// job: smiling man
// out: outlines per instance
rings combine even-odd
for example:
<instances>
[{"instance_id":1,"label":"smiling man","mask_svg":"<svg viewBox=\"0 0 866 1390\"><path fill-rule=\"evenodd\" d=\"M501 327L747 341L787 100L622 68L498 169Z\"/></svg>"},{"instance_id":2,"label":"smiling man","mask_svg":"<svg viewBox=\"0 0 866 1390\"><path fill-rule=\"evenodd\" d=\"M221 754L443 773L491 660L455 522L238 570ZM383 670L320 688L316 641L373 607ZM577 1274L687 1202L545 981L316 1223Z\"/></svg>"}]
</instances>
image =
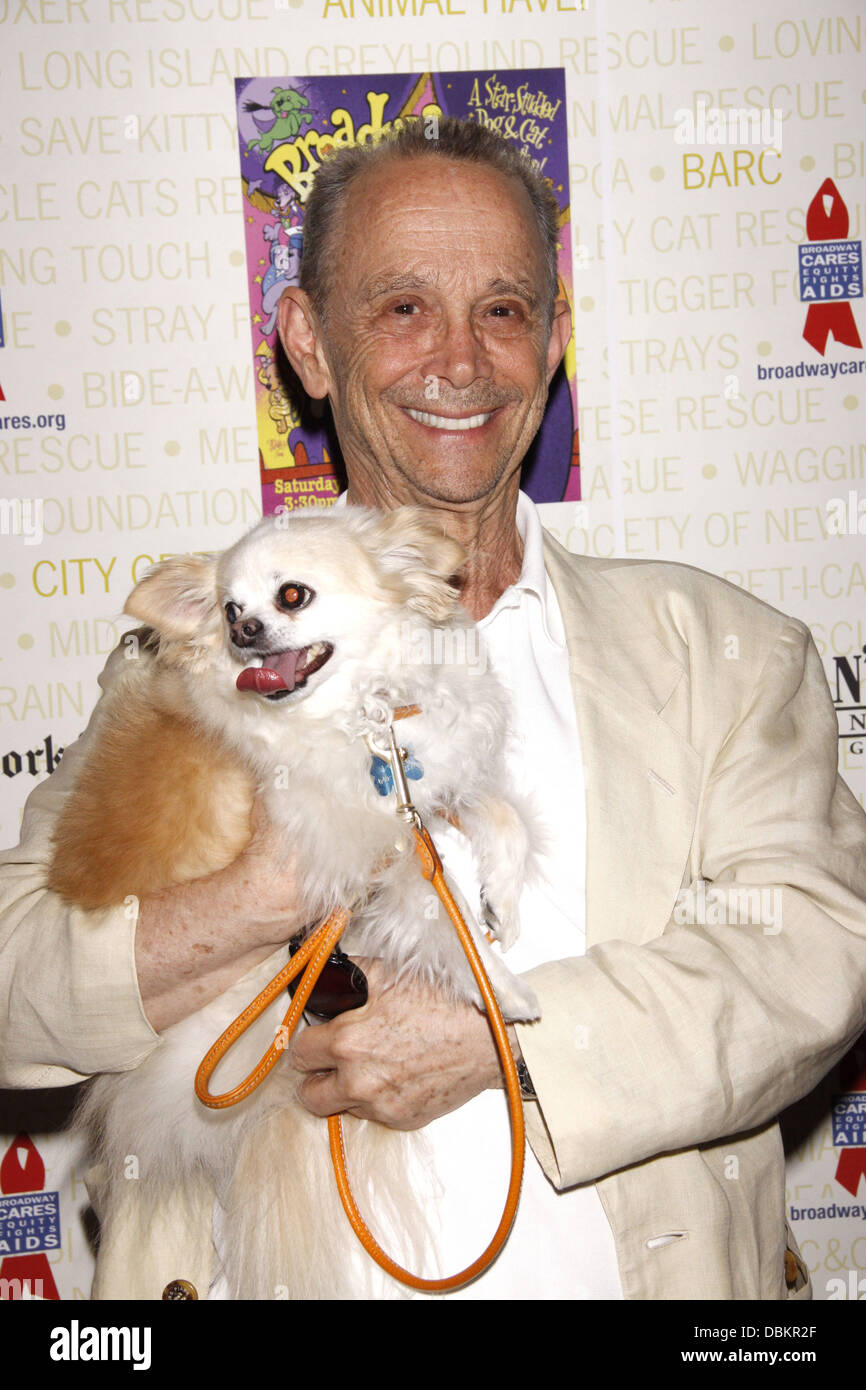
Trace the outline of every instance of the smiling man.
<instances>
[{"instance_id":1,"label":"smiling man","mask_svg":"<svg viewBox=\"0 0 866 1390\"><path fill-rule=\"evenodd\" d=\"M680 566L576 560L544 536L529 500L519 496L519 473L568 339L571 317L556 285L557 208L542 179L489 131L446 120L437 141L425 141L420 123L386 145L343 152L321 170L306 215L301 287L285 292L279 318L284 347L310 396L330 398L349 480L348 501L389 508L410 502L434 512L469 553L461 593L511 697L515 734L510 766L517 790L536 793L548 850L521 903L521 941L508 960L527 970L543 999L541 1024L516 1029L538 1096L526 1105L534 1149L554 1190L531 1163L514 1232L496 1267L465 1296L783 1297L809 1288L784 1222L784 1173L775 1115L812 1085L865 1025L864 817L835 772L835 720L819 661L805 629L717 580ZM426 1124L442 1168L450 1146L489 1154L496 1120L479 1093L500 1083L488 1036L471 1010L452 1011L394 988L375 997L369 1008L299 1037L294 1062L311 1073L301 1097L318 1114L346 1110L404 1128ZM728 911L695 931L677 928L677 896L714 879ZM741 910L743 892L787 886L787 929ZM812 994L812 1041L804 1046L792 998ZM841 881L823 898L824 851L831 843ZM726 660L732 632L741 644L739 662ZM484 1163L466 1185L477 1199Z\"/></svg>"},{"instance_id":2,"label":"smiling man","mask_svg":"<svg viewBox=\"0 0 866 1390\"><path fill-rule=\"evenodd\" d=\"M681 565L572 557L543 532L535 508L519 492L519 473L569 334L568 308L556 290L557 210L542 180L488 130L444 120L436 142L408 126L394 142L341 151L319 171L306 215L301 287L285 292L279 323L287 353L310 395L330 399L349 478L348 504L423 506L468 552L461 591L510 698L513 732L507 759L515 793L533 794L544 842L537 873L520 898L521 939L508 951L508 966L527 975L542 1007L539 1023L517 1026L532 1152L513 1233L493 1267L455 1298L776 1299L809 1294L805 1271L785 1222L783 1157L776 1115L817 1083L866 1026L866 818L836 772L836 721L820 662L806 628L718 579ZM158 1031L196 1011L284 946L306 920L282 847L260 822L245 853L224 871L141 900L136 922L122 909L100 912L99 928L44 889L53 823L88 749L85 737L29 800L21 847L4 855L0 925L4 1046L0 1085L49 1086L135 1066L159 1045ZM368 1004L303 1033L292 1044L304 1104L317 1115L348 1111L399 1129L427 1128L444 1190L442 1273L479 1254L498 1215L508 1151L497 1059L484 1015L419 987L385 981L372 963ZM212 1245L221 1240L212 1191L183 1192L160 1213L136 1211L131 1183L128 1216L104 1232L95 1292L101 1297L224 1296ZM454 829L442 851L458 882L473 872ZM291 1204L275 1173L274 1200Z\"/></svg>"},{"instance_id":3,"label":"smiling man","mask_svg":"<svg viewBox=\"0 0 866 1390\"><path fill-rule=\"evenodd\" d=\"M348 473L350 502L386 508L407 504L436 507L470 555L463 591L464 605L479 618L519 574L522 548L515 522L520 466L542 420L549 386L571 333L569 304L557 295L558 208L552 194L503 144L478 127L448 123L443 133L450 149L476 151L465 159L385 157L367 170L364 147L349 152L322 172L323 188L308 208L300 290L285 291L279 317L282 341L310 396L329 398ZM422 143L417 130L403 137L417 149L443 149L443 141ZM502 169L478 161L479 148L499 159ZM331 221L338 200L340 233Z\"/></svg>"}]
</instances>

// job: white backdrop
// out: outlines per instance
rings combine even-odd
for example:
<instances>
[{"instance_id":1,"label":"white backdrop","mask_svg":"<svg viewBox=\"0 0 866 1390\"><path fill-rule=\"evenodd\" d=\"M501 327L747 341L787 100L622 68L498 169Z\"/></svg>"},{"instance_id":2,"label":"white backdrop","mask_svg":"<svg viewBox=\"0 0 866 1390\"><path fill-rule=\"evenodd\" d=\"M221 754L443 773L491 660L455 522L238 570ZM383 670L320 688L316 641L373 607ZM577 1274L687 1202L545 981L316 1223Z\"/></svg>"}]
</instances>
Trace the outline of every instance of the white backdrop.
<instances>
[{"instance_id":1,"label":"white backdrop","mask_svg":"<svg viewBox=\"0 0 866 1390\"><path fill-rule=\"evenodd\" d=\"M862 347L830 338L823 353L802 337L808 308L799 296L798 246L807 241L806 212L823 187L821 240L861 242L866 211L866 19L855 1L770 0L713 7L691 0L461 0L1 0L4 122L0 158L0 288L4 341L0 356L0 460L4 609L0 700L1 842L15 843L23 800L64 745L80 733L97 693L95 678L119 631L123 599L144 565L161 554L229 545L260 512L232 77L239 74L419 72L430 69L563 66L568 96L583 502L545 507L545 523L575 552L677 559L727 577L811 626L840 712L840 769L862 803L866 789L863 674L866 678L866 452ZM856 1071L791 1116L790 1207L820 1297L851 1297L866 1271L866 1180L855 1195L835 1177L844 1144L833 1144L832 1095L858 1083ZM81 1171L40 1097L6 1097L0 1115L0 1160L19 1128L29 1133L45 1164L44 1190L58 1192L60 1239L46 1254L62 1297L86 1297L90 1262L80 1225ZM812 277L842 304L857 282L856 249ZM848 312L862 337L866 312L856 296ZM754 129L735 114L746 107L759 113Z\"/></svg>"}]
</instances>

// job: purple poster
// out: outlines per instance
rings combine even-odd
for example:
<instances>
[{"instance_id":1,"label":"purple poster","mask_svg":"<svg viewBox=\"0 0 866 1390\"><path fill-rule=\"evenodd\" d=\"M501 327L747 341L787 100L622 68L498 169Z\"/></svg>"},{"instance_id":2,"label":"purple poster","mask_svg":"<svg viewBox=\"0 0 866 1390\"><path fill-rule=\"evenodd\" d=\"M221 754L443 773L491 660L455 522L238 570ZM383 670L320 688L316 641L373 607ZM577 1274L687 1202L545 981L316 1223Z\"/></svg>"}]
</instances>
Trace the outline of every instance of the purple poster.
<instances>
[{"instance_id":1,"label":"purple poster","mask_svg":"<svg viewBox=\"0 0 866 1390\"><path fill-rule=\"evenodd\" d=\"M558 68L442 73L237 79L236 87L259 452L264 514L333 502L341 489L341 463L326 403L307 400L282 356L276 329L277 305L286 285L297 284L306 202L318 167L330 148L378 139L405 120L435 121L441 115L455 115L489 125L529 158L549 181L560 206L559 290L573 303L564 72ZM580 498L574 342L552 383L545 419L523 465L522 486L537 503Z\"/></svg>"}]
</instances>

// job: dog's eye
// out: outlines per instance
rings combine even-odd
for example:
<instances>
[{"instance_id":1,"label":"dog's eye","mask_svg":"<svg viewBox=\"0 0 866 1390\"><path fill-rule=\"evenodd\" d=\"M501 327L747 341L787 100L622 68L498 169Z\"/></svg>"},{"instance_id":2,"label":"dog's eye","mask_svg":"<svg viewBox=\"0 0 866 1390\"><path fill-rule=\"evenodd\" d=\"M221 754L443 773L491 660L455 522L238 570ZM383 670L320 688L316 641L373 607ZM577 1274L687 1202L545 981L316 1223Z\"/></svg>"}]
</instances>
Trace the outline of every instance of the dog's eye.
<instances>
[{"instance_id":1,"label":"dog's eye","mask_svg":"<svg viewBox=\"0 0 866 1390\"><path fill-rule=\"evenodd\" d=\"M225 605L225 613L229 624L234 624L241 615L241 609L235 604L230 602Z\"/></svg>"},{"instance_id":2,"label":"dog's eye","mask_svg":"<svg viewBox=\"0 0 866 1390\"><path fill-rule=\"evenodd\" d=\"M277 596L278 605L282 608L290 611L297 610L306 606L311 602L315 593L305 585L292 581L281 586Z\"/></svg>"}]
</instances>

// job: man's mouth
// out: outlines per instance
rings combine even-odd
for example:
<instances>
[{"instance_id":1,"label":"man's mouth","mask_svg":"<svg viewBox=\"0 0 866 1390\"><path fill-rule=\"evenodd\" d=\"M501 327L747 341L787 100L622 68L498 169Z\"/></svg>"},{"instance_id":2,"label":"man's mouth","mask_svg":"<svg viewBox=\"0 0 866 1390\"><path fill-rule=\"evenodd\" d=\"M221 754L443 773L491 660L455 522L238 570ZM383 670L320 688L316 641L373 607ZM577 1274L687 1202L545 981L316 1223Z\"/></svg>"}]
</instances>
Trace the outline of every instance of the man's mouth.
<instances>
[{"instance_id":1,"label":"man's mouth","mask_svg":"<svg viewBox=\"0 0 866 1390\"><path fill-rule=\"evenodd\" d=\"M333 654L334 648L330 642L317 642L307 647L263 654L258 660L262 663L256 667L251 661L237 677L236 686L239 690L252 690L274 699L283 698L297 689L304 687L311 676L323 667Z\"/></svg>"},{"instance_id":2,"label":"man's mouth","mask_svg":"<svg viewBox=\"0 0 866 1390\"><path fill-rule=\"evenodd\" d=\"M493 411L462 417L451 417L438 415L405 407L406 413L417 422L430 427L447 431L458 431L473 430L481 427L491 418Z\"/></svg>"}]
</instances>

